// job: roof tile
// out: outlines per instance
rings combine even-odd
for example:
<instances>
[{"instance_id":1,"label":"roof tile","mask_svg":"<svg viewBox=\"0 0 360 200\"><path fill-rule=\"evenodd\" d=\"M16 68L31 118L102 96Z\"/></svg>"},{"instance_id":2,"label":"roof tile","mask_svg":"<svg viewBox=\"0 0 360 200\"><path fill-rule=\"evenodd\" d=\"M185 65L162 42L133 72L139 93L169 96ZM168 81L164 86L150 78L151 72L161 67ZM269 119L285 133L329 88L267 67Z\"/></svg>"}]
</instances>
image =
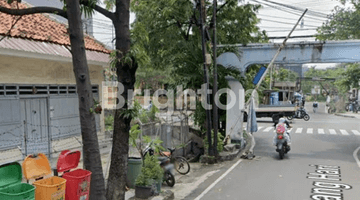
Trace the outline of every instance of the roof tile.
<instances>
[{"instance_id":1,"label":"roof tile","mask_svg":"<svg viewBox=\"0 0 360 200\"><path fill-rule=\"evenodd\" d=\"M34 14L30 15L22 16L20 20L16 24L11 31L11 37L27 39L31 39L37 41L42 41L57 44L70 46L69 36L67 32L67 27L63 24L57 22L42 14ZM17 18L16 16L13 16L0 12L0 35L6 35L10 28ZM85 49L106 53L110 53L110 50L108 49L102 44L89 36L85 34L84 38L85 44ZM15 1L10 5L4 0L0 0L0 6L10 8L17 9ZM19 3L19 9L23 9L29 7L24 4Z\"/></svg>"}]
</instances>

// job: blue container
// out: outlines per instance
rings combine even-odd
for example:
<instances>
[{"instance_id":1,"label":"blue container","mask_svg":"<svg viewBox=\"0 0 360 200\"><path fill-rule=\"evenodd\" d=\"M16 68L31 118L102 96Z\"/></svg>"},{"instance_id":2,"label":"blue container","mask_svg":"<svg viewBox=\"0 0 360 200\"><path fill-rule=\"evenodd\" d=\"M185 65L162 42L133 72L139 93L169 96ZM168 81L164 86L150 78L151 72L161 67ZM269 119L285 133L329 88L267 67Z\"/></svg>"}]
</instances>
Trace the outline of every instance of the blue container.
<instances>
[{"instance_id":1,"label":"blue container","mask_svg":"<svg viewBox=\"0 0 360 200\"><path fill-rule=\"evenodd\" d=\"M270 95L270 104L273 105L279 105L279 93L277 92L272 92Z\"/></svg>"}]
</instances>

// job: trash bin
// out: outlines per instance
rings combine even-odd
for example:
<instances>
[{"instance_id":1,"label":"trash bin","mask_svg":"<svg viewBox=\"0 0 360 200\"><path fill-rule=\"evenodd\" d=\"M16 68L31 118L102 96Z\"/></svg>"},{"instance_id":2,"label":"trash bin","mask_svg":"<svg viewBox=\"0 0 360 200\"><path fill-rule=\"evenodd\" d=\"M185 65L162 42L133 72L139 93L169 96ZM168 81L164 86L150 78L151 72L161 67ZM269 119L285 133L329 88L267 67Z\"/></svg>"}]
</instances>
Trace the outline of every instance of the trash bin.
<instances>
[{"instance_id":1,"label":"trash bin","mask_svg":"<svg viewBox=\"0 0 360 200\"><path fill-rule=\"evenodd\" d=\"M25 183L21 183L22 177L22 171L21 166L18 162L15 162L6 164L0 166L0 199L3 200L34 200L35 198L35 187L32 185Z\"/></svg>"},{"instance_id":2,"label":"trash bin","mask_svg":"<svg viewBox=\"0 0 360 200\"><path fill-rule=\"evenodd\" d=\"M45 154L40 153L36 155L30 155L25 158L22 164L25 178L28 180L33 179L37 180L32 184L36 186L35 193L35 200L65 200L65 194L66 180L60 177L55 176L43 179L44 177L52 173L49 161Z\"/></svg>"},{"instance_id":3,"label":"trash bin","mask_svg":"<svg viewBox=\"0 0 360 200\"><path fill-rule=\"evenodd\" d=\"M80 160L81 155L80 151L74 151L72 152L68 150L63 150L59 156L57 164L57 171L63 173L62 177L67 180L66 185L66 200L89 200L90 190L91 172L87 170L81 169L77 169L73 171L69 171L77 167Z\"/></svg>"},{"instance_id":4,"label":"trash bin","mask_svg":"<svg viewBox=\"0 0 360 200\"><path fill-rule=\"evenodd\" d=\"M142 160L141 158L133 157L129 157L128 160L127 178L127 183L128 187L134 188L135 186L135 181L139 174L140 174L142 166Z\"/></svg>"}]
</instances>

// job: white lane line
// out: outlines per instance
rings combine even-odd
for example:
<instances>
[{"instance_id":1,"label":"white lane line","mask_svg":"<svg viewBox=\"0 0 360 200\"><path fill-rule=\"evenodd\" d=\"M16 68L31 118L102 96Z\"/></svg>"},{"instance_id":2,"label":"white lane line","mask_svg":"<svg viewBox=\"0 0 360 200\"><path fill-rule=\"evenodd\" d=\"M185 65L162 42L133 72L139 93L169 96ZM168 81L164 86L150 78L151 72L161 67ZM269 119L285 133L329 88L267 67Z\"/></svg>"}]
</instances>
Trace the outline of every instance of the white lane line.
<instances>
[{"instance_id":1,"label":"white lane line","mask_svg":"<svg viewBox=\"0 0 360 200\"><path fill-rule=\"evenodd\" d=\"M318 129L318 134L325 134L324 129Z\"/></svg>"},{"instance_id":2,"label":"white lane line","mask_svg":"<svg viewBox=\"0 0 360 200\"><path fill-rule=\"evenodd\" d=\"M313 134L313 128L308 128L307 130L307 134Z\"/></svg>"},{"instance_id":3,"label":"white lane line","mask_svg":"<svg viewBox=\"0 0 360 200\"><path fill-rule=\"evenodd\" d=\"M335 135L336 135L336 131L333 129L329 129L330 134Z\"/></svg>"},{"instance_id":4,"label":"white lane line","mask_svg":"<svg viewBox=\"0 0 360 200\"><path fill-rule=\"evenodd\" d=\"M343 135L349 135L349 133L345 130L340 129L340 131L342 134Z\"/></svg>"},{"instance_id":5,"label":"white lane line","mask_svg":"<svg viewBox=\"0 0 360 200\"><path fill-rule=\"evenodd\" d=\"M258 127L258 131L263 128L264 127Z\"/></svg>"},{"instance_id":6,"label":"white lane line","mask_svg":"<svg viewBox=\"0 0 360 200\"><path fill-rule=\"evenodd\" d=\"M352 131L355 135L360 136L360 132L356 130L352 130Z\"/></svg>"},{"instance_id":7,"label":"white lane line","mask_svg":"<svg viewBox=\"0 0 360 200\"><path fill-rule=\"evenodd\" d=\"M296 132L294 133L301 133L303 129L304 128L297 128Z\"/></svg>"},{"instance_id":8,"label":"white lane line","mask_svg":"<svg viewBox=\"0 0 360 200\"><path fill-rule=\"evenodd\" d=\"M222 175L214 182L207 188L196 198L195 199L195 200L199 200L207 193L219 182L228 174L239 164L244 160L242 159L241 159L238 161L230 168Z\"/></svg>"},{"instance_id":9,"label":"white lane line","mask_svg":"<svg viewBox=\"0 0 360 200\"><path fill-rule=\"evenodd\" d=\"M264 132L268 132L272 129L274 128L272 127L267 127L267 128L262 131Z\"/></svg>"},{"instance_id":10,"label":"white lane line","mask_svg":"<svg viewBox=\"0 0 360 200\"><path fill-rule=\"evenodd\" d=\"M360 148L359 146L353 153L353 156L358 166L359 167L360 167L360 163L359 159L357 155Z\"/></svg>"},{"instance_id":11,"label":"white lane line","mask_svg":"<svg viewBox=\"0 0 360 200\"><path fill-rule=\"evenodd\" d=\"M292 128L288 130L288 131L290 134L293 129L294 128Z\"/></svg>"}]
</instances>

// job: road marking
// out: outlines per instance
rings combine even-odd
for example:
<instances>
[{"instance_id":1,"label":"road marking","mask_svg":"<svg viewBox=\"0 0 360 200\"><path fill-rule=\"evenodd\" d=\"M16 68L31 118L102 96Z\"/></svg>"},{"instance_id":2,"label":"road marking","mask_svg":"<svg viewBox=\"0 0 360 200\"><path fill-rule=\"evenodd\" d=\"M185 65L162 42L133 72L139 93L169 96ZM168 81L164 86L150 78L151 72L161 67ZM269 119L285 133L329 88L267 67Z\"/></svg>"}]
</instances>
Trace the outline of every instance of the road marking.
<instances>
[{"instance_id":1,"label":"road marking","mask_svg":"<svg viewBox=\"0 0 360 200\"><path fill-rule=\"evenodd\" d=\"M352 130L352 131L355 135L360 136L360 132L356 130Z\"/></svg>"},{"instance_id":2,"label":"road marking","mask_svg":"<svg viewBox=\"0 0 360 200\"><path fill-rule=\"evenodd\" d=\"M219 182L228 174L239 164L244 160L242 159L241 159L238 161L230 168L222 175L205 190L194 200L199 200L207 193Z\"/></svg>"},{"instance_id":3,"label":"road marking","mask_svg":"<svg viewBox=\"0 0 360 200\"><path fill-rule=\"evenodd\" d=\"M340 129L340 131L342 134L343 135L349 135L349 133L345 130Z\"/></svg>"},{"instance_id":4,"label":"road marking","mask_svg":"<svg viewBox=\"0 0 360 200\"><path fill-rule=\"evenodd\" d=\"M267 128L262 131L266 132L268 132L274 127L267 127Z\"/></svg>"},{"instance_id":5,"label":"road marking","mask_svg":"<svg viewBox=\"0 0 360 200\"><path fill-rule=\"evenodd\" d=\"M293 129L294 128L292 128L288 130L288 131L290 134Z\"/></svg>"},{"instance_id":6,"label":"road marking","mask_svg":"<svg viewBox=\"0 0 360 200\"><path fill-rule=\"evenodd\" d=\"M353 153L353 156L358 166L359 168L360 166L360 162L357 155L360 148L359 146Z\"/></svg>"},{"instance_id":7,"label":"road marking","mask_svg":"<svg viewBox=\"0 0 360 200\"><path fill-rule=\"evenodd\" d=\"M263 128L264 127L258 127L258 131Z\"/></svg>"},{"instance_id":8,"label":"road marking","mask_svg":"<svg viewBox=\"0 0 360 200\"><path fill-rule=\"evenodd\" d=\"M296 132L294 133L301 133L303 129L304 128L297 128Z\"/></svg>"},{"instance_id":9,"label":"road marking","mask_svg":"<svg viewBox=\"0 0 360 200\"><path fill-rule=\"evenodd\" d=\"M324 129L318 129L318 134L325 134Z\"/></svg>"},{"instance_id":10,"label":"road marking","mask_svg":"<svg viewBox=\"0 0 360 200\"><path fill-rule=\"evenodd\" d=\"M307 130L307 134L313 134L313 128L308 128Z\"/></svg>"},{"instance_id":11,"label":"road marking","mask_svg":"<svg viewBox=\"0 0 360 200\"><path fill-rule=\"evenodd\" d=\"M333 129L329 129L330 134L336 135L336 131Z\"/></svg>"}]
</instances>

